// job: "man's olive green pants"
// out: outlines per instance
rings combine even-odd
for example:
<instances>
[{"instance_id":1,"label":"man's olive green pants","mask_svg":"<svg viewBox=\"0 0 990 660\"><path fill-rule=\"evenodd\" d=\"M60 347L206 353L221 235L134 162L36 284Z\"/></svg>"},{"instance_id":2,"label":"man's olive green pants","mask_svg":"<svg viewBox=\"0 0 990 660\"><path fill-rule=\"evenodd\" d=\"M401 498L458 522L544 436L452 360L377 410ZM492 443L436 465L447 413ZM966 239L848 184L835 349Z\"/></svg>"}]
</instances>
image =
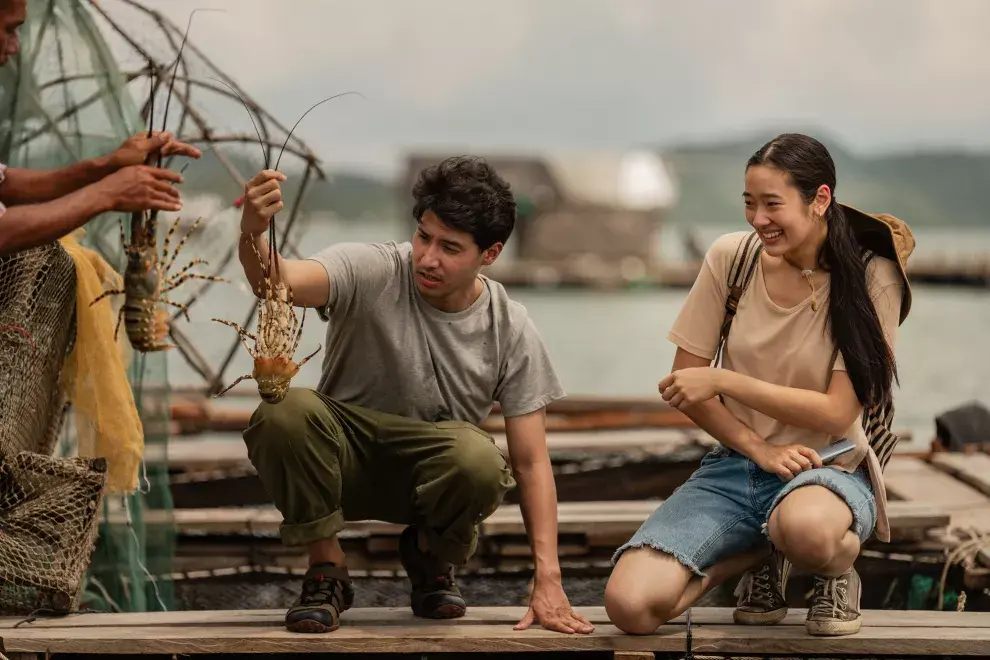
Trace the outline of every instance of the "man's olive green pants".
<instances>
[{"instance_id":1,"label":"man's olive green pants","mask_svg":"<svg viewBox=\"0 0 990 660\"><path fill-rule=\"evenodd\" d=\"M251 461L267 491L283 517L280 534L284 545L295 546L329 538L343 530L347 521L376 520L422 527L433 553L454 565L462 565L476 550L478 524L494 512L515 482L506 460L491 436L468 422L425 422L341 403L310 389L291 388L282 403L261 403L243 434Z\"/></svg>"}]
</instances>

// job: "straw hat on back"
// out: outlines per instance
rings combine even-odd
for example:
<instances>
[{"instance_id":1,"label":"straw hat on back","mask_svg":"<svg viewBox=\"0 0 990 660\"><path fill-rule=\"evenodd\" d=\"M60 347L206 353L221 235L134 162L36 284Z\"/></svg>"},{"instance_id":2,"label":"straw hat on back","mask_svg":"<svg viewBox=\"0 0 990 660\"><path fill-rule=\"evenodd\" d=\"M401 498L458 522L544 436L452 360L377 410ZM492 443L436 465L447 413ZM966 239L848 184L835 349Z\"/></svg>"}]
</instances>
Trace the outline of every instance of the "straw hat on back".
<instances>
[{"instance_id":1,"label":"straw hat on back","mask_svg":"<svg viewBox=\"0 0 990 660\"><path fill-rule=\"evenodd\" d=\"M897 266L905 285L900 314L899 324L905 320L909 313L912 301L912 294L907 272L907 262L916 245L912 232L905 222L889 214L870 214L843 203L838 203L849 221L861 245L877 254L894 262Z\"/></svg>"}]
</instances>

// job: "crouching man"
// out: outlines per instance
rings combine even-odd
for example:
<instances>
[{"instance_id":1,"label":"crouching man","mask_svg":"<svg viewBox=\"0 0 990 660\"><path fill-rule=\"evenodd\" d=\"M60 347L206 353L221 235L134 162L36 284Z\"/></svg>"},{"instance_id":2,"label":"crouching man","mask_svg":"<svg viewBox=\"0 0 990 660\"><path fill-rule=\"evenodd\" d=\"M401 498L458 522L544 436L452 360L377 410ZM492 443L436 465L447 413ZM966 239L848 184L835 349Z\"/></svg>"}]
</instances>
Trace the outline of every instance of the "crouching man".
<instances>
[{"instance_id":1,"label":"crouching man","mask_svg":"<svg viewBox=\"0 0 990 660\"><path fill-rule=\"evenodd\" d=\"M545 439L545 405L565 396L540 336L522 304L510 300L502 286L479 273L497 259L515 224L515 201L507 183L484 162L468 157L449 159L423 170L413 190L416 231L410 243L334 244L303 260L279 259L277 272L292 291L296 305L315 308L329 325L322 373L317 390L292 388L281 403L261 403L244 434L250 459L284 519L281 529L283 544L308 548L310 566L299 597L286 614L285 625L290 631L323 633L335 630L355 597L337 535L349 521L374 519L407 525L400 539L401 560L412 584L411 607L416 616L437 619L461 617L467 606L455 582L455 567L464 564L476 549L478 524L492 514L519 480L522 510L535 560L534 590L529 610L517 629L536 623L564 633L590 633L591 623L572 610L563 589L557 553L557 497ZM262 273L252 242L267 262L269 247L264 236L272 216L283 208L280 187L285 175L266 169L246 184L239 253L244 272L258 296L264 295ZM510 467L491 436L477 427L493 407L498 400L505 418Z\"/></svg>"}]
</instances>

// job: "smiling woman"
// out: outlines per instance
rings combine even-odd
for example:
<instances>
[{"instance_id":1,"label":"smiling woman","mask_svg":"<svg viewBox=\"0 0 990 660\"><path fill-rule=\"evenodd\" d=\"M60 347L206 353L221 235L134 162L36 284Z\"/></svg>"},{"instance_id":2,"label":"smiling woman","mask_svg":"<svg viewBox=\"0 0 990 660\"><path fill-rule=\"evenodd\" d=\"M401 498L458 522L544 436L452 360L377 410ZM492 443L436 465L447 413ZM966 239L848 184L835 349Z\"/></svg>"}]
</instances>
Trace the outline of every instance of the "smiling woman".
<instances>
[{"instance_id":1,"label":"smiling woman","mask_svg":"<svg viewBox=\"0 0 990 660\"><path fill-rule=\"evenodd\" d=\"M668 337L678 346L672 372L658 383L662 396L722 443L682 487L668 499L616 553L616 566L606 590L606 607L614 623L627 632L645 634L689 608L701 595L724 580L758 565L743 577L735 621L752 624L777 622L788 612L784 594L788 561L817 576L806 626L811 635L852 634L859 629L860 580L852 566L862 543L875 532L888 541L882 465L897 439L887 432L892 414L891 389L896 372L892 351L896 330L911 306L903 267L914 243L905 224L889 216L871 216L835 201L836 171L829 152L819 141L805 135L784 134L763 145L745 164L745 218L754 231L728 234L715 241ZM849 439L855 448L824 466L819 454L837 438ZM709 365L721 353L720 369Z\"/></svg>"}]
</instances>

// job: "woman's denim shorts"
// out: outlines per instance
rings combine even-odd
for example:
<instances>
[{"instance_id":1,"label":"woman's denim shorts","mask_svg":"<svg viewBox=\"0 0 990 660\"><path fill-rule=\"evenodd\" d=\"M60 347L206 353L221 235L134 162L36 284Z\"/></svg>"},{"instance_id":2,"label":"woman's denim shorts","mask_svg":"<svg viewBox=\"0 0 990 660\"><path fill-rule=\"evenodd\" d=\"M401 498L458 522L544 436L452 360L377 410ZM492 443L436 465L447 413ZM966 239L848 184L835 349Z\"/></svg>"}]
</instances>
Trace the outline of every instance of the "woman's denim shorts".
<instances>
[{"instance_id":1,"label":"woman's denim shorts","mask_svg":"<svg viewBox=\"0 0 990 660\"><path fill-rule=\"evenodd\" d=\"M672 555L699 576L705 576L703 569L723 560L743 553L769 541L767 525L771 511L787 494L802 486L819 484L834 492L848 504L853 515L852 531L864 542L871 536L876 522L877 514L875 498L865 464L852 473L826 467L802 471L790 482L763 470L751 460L731 449L719 447L704 457L698 470L651 514L629 541L615 552L612 561L616 562L627 548L648 546Z\"/></svg>"}]
</instances>

